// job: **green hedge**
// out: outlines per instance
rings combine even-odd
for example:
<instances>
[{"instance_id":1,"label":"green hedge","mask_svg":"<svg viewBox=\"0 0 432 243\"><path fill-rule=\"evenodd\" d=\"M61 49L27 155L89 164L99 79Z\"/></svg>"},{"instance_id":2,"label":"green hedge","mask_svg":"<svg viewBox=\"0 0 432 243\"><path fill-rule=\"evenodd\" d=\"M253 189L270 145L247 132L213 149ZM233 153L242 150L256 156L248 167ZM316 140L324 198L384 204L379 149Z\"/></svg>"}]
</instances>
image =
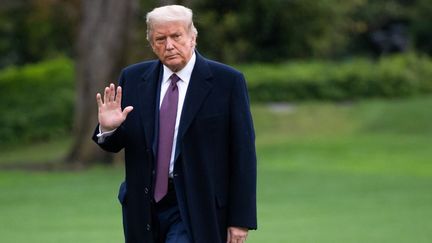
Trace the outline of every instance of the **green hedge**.
<instances>
[{"instance_id":1,"label":"green hedge","mask_svg":"<svg viewBox=\"0 0 432 243\"><path fill-rule=\"evenodd\" d=\"M318 61L306 62L292 62L274 65L268 64L258 64L239 66L238 68L244 72L248 83L251 100L257 102L271 102L313 100L353 100L361 98L378 97L399 97L416 95L432 92L432 59L414 54L409 54L389 56L374 60L357 58L341 62Z\"/></svg>"},{"instance_id":2,"label":"green hedge","mask_svg":"<svg viewBox=\"0 0 432 243\"><path fill-rule=\"evenodd\" d=\"M71 130L74 93L74 77L73 64L71 60L65 58L61 58L36 64L19 67L9 67L0 71L0 144L36 141L49 139L50 138L67 134Z\"/></svg>"},{"instance_id":3,"label":"green hedge","mask_svg":"<svg viewBox=\"0 0 432 243\"><path fill-rule=\"evenodd\" d=\"M426 57L422 57L414 54L401 55L386 57L374 61L367 59L352 59L348 61L340 62L313 61L307 62L292 62L281 64L254 64L237 67L244 72L247 79L251 100L257 102L275 102L313 100L333 100L338 101L374 97L395 97L410 96L432 92L432 60ZM21 67L10 67L0 71L0 144L12 144L45 140L55 137L67 135L72 129L74 89L74 69L72 60L64 58L58 59Z\"/></svg>"}]
</instances>

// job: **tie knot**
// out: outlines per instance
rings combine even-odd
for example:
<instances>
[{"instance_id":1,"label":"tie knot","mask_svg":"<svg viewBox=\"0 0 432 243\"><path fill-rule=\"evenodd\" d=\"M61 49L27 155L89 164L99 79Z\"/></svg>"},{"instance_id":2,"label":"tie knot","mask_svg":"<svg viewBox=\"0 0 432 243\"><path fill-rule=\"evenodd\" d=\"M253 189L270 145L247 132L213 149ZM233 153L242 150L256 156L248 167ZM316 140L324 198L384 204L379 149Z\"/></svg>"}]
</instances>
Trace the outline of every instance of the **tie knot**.
<instances>
[{"instance_id":1,"label":"tie knot","mask_svg":"<svg viewBox=\"0 0 432 243\"><path fill-rule=\"evenodd\" d=\"M174 86L175 86L180 79L175 73L171 75L170 79L171 81L171 85Z\"/></svg>"}]
</instances>

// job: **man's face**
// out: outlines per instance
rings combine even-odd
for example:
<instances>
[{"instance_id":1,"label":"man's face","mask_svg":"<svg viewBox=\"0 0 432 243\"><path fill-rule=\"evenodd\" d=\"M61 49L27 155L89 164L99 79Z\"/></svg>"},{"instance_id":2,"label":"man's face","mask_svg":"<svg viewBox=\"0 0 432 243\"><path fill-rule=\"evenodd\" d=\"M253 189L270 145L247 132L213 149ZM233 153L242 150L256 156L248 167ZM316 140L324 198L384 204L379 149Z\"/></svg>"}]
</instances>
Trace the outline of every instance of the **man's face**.
<instances>
[{"instance_id":1,"label":"man's face","mask_svg":"<svg viewBox=\"0 0 432 243\"><path fill-rule=\"evenodd\" d=\"M150 43L154 52L158 57L164 65L165 65L169 68L174 72L176 72L184 68L187 63L190 59L193 53L196 39L195 35L188 31L185 22L175 22L157 23L153 25L151 39Z\"/></svg>"}]
</instances>

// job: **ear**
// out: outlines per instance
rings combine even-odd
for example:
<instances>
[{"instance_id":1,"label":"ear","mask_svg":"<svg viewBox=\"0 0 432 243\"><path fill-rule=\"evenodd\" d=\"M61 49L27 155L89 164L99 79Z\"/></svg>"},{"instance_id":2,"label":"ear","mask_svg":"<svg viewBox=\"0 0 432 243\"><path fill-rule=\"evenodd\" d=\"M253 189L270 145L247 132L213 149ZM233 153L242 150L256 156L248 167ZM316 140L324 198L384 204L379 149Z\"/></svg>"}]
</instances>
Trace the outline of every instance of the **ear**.
<instances>
[{"instance_id":1,"label":"ear","mask_svg":"<svg viewBox=\"0 0 432 243\"><path fill-rule=\"evenodd\" d=\"M155 48L153 44L153 42L149 41L150 47L151 47L153 52L155 53Z\"/></svg>"},{"instance_id":2,"label":"ear","mask_svg":"<svg viewBox=\"0 0 432 243\"><path fill-rule=\"evenodd\" d=\"M191 39L191 47L195 47L196 45L196 37L194 34Z\"/></svg>"}]
</instances>

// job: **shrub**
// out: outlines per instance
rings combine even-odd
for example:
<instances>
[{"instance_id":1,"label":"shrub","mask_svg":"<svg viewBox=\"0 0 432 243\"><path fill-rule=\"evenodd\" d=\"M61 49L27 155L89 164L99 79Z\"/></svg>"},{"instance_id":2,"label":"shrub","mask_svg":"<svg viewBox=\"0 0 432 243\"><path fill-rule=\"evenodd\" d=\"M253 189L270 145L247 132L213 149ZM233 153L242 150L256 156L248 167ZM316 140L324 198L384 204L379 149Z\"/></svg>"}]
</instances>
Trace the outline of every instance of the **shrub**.
<instances>
[{"instance_id":1,"label":"shrub","mask_svg":"<svg viewBox=\"0 0 432 243\"><path fill-rule=\"evenodd\" d=\"M260 64L244 65L239 67L244 73L248 82L248 86L252 102L261 102L316 100L350 100L373 97L400 97L428 93L432 92L432 59L411 53L402 55L387 56L376 60L357 58L341 62L319 61L302 62L302 61L279 64Z\"/></svg>"},{"instance_id":2,"label":"shrub","mask_svg":"<svg viewBox=\"0 0 432 243\"><path fill-rule=\"evenodd\" d=\"M73 85L74 78L73 67L71 60L64 58L57 59L20 67L9 67L0 71L0 108L1 112L0 127L0 144L11 143L26 142L49 139L53 137L65 135L71 130L74 92Z\"/></svg>"},{"instance_id":3,"label":"shrub","mask_svg":"<svg viewBox=\"0 0 432 243\"><path fill-rule=\"evenodd\" d=\"M237 67L244 72L247 80L251 100L255 102L279 102L313 100L329 100L340 101L361 99L373 97L398 97L419 95L432 92L432 59L413 54L405 54L385 57L375 60L356 58L342 62L318 61L301 61L276 64L251 64ZM72 126L74 90L74 81L73 62L65 57L35 64L18 67L9 67L0 71L0 144L6 144L39 141L66 135L72 130Z\"/></svg>"}]
</instances>

